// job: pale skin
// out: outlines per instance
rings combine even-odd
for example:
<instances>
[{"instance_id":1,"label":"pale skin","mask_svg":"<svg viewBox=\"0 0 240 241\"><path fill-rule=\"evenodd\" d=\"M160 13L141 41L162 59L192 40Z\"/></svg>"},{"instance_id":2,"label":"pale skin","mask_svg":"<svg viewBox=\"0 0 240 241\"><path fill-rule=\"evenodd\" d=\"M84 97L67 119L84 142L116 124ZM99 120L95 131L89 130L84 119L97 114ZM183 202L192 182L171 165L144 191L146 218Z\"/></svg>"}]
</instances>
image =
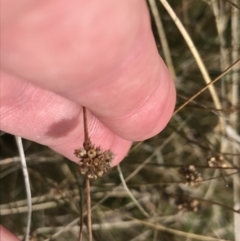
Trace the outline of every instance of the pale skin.
<instances>
[{"instance_id":1,"label":"pale skin","mask_svg":"<svg viewBox=\"0 0 240 241\"><path fill-rule=\"evenodd\" d=\"M1 119L1 130L46 145L75 162L79 161L74 155L74 150L82 145L83 137L82 106L86 106L88 113L89 134L93 143L99 144L104 149L111 149L116 155L113 165L117 164L124 158L130 147L132 142L147 139L157 134L165 127L172 115L175 103L175 90L173 82L167 69L157 51L155 42L151 30L148 11L144 0L130 0L114 1L110 0L94 1L66 1L62 0L54 1L45 0L39 1L25 0L19 1L1 0L1 107L0 111ZM2 241L14 241L19 239L1 226L0 227Z\"/></svg>"}]
</instances>

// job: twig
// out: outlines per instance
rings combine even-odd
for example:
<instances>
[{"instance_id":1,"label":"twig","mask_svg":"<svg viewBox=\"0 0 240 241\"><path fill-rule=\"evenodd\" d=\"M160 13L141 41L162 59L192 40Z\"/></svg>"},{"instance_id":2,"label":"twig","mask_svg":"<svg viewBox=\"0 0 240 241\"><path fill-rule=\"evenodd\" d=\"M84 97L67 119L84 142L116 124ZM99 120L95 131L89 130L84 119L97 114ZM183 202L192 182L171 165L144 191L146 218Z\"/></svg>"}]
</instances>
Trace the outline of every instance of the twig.
<instances>
[{"instance_id":1,"label":"twig","mask_svg":"<svg viewBox=\"0 0 240 241\"><path fill-rule=\"evenodd\" d=\"M86 186L86 198L87 216L87 225L88 231L89 241L92 241L92 230L91 213L91 203L90 186L90 181L88 176L86 174L85 178ZM83 113L84 131L84 141L85 143L90 142L88 131L88 125L87 118L86 107L83 107ZM81 219L83 220L83 217L81 212ZM84 222L82 221L80 221L80 225L81 224ZM80 230L82 230L82 227L80 227ZM80 241L80 238L79 239Z\"/></svg>"},{"instance_id":2,"label":"twig","mask_svg":"<svg viewBox=\"0 0 240 241\"><path fill-rule=\"evenodd\" d=\"M31 223L32 208L31 199L31 191L29 177L26 162L23 146L21 137L17 136L15 136L21 160L21 164L23 173L26 190L27 200L28 208L27 223L26 232L24 240L27 241L29 240L30 231Z\"/></svg>"},{"instance_id":3,"label":"twig","mask_svg":"<svg viewBox=\"0 0 240 241\"><path fill-rule=\"evenodd\" d=\"M214 102L215 106L217 109L221 109L222 107L221 103L219 99L218 94L214 86L213 85L209 85L207 84L211 83L211 79L206 68L200 55L191 38L187 32L183 25L169 4L167 0L160 0L160 1L171 17L175 23L181 33L194 57L197 64L207 85L207 88L209 88L210 93ZM223 118L220 118L220 120L222 132L224 132L225 128L225 123Z\"/></svg>"},{"instance_id":4,"label":"twig","mask_svg":"<svg viewBox=\"0 0 240 241\"><path fill-rule=\"evenodd\" d=\"M86 198L87 214L87 223L88 229L89 241L92 241L92 230L91 213L91 203L90 186L90 181L88 177L86 175Z\"/></svg>"},{"instance_id":5,"label":"twig","mask_svg":"<svg viewBox=\"0 0 240 241\"><path fill-rule=\"evenodd\" d=\"M233 2L229 0L224 0L228 2L232 5L239 10L240 10L240 5L238 5L238 4Z\"/></svg>"},{"instance_id":6,"label":"twig","mask_svg":"<svg viewBox=\"0 0 240 241\"><path fill-rule=\"evenodd\" d=\"M84 139L85 143L87 141L89 141L88 126L87 115L86 111L86 107L83 106L83 117L84 131Z\"/></svg>"},{"instance_id":7,"label":"twig","mask_svg":"<svg viewBox=\"0 0 240 241\"><path fill-rule=\"evenodd\" d=\"M125 190L128 194L130 198L131 198L134 203L145 217L148 218L149 218L149 215L143 208L136 199L131 192L127 186L122 173L120 165L117 165L118 170L121 181L123 186Z\"/></svg>"},{"instance_id":8,"label":"twig","mask_svg":"<svg viewBox=\"0 0 240 241\"><path fill-rule=\"evenodd\" d=\"M46 209L54 208L62 204L66 204L66 201L62 200L57 200L59 201L51 201L39 204L36 204L31 207L31 211L48 210ZM13 208L3 209L0 211L0 215L2 216L12 214L17 214L24 213L30 210L29 209L29 208L25 206L21 207L19 207Z\"/></svg>"},{"instance_id":9,"label":"twig","mask_svg":"<svg viewBox=\"0 0 240 241\"><path fill-rule=\"evenodd\" d=\"M165 232L174 234L181 237L188 237L188 238L200 240L205 241L230 241L225 239L214 238L206 236L196 234L187 232L181 231L174 229L165 227L159 224L153 224L153 223L141 220L138 220L140 223L149 227L155 228L157 229ZM138 219L132 218L133 220L137 220Z\"/></svg>"},{"instance_id":10,"label":"twig","mask_svg":"<svg viewBox=\"0 0 240 241\"><path fill-rule=\"evenodd\" d=\"M80 187L80 212L79 229L79 241L82 241L83 223L83 200L84 196L83 187ZM83 116L84 134L84 142L87 142L89 139L88 131L87 118L86 107L83 106ZM89 206L88 204L90 188L87 188L87 185L90 185L86 183L90 180L86 177L86 181L85 179L86 184L86 193L87 207ZM89 221L89 214L88 216L88 223ZM89 224L88 226L88 233L89 231ZM89 210L87 210L87 213L89 213Z\"/></svg>"},{"instance_id":11,"label":"twig","mask_svg":"<svg viewBox=\"0 0 240 241\"><path fill-rule=\"evenodd\" d=\"M79 241L82 241L83 223L83 198L84 194L83 190L83 186L81 186L80 189L80 213L79 228Z\"/></svg>"},{"instance_id":12,"label":"twig","mask_svg":"<svg viewBox=\"0 0 240 241\"><path fill-rule=\"evenodd\" d=\"M170 50L165 32L161 19L160 13L157 8L157 6L155 0L148 0L150 6L154 19L157 29L158 33L161 43L165 60L171 74L173 79L176 79L176 75L172 60Z\"/></svg>"},{"instance_id":13,"label":"twig","mask_svg":"<svg viewBox=\"0 0 240 241\"><path fill-rule=\"evenodd\" d=\"M239 59L231 65L220 75L212 81L206 85L199 91L191 97L179 107L174 111L174 115L180 111L184 107L199 95L206 90L209 86L214 84L216 82L223 76L231 70L232 70L233 67L240 63L240 59Z\"/></svg>"},{"instance_id":14,"label":"twig","mask_svg":"<svg viewBox=\"0 0 240 241\"><path fill-rule=\"evenodd\" d=\"M231 21L232 43L232 60L234 61L240 57L240 52L239 43L240 39L239 32L240 25L239 22L239 11L236 7L232 7L231 17ZM240 72L239 74L240 69L239 65L233 68L232 79L232 90L231 97L232 106L236 106L239 105L240 100L239 95L239 84ZM233 175L233 193L234 209L238 209L240 212L240 177L239 175L235 175L234 177ZM234 230L235 240L240 240L240 232L239 228L240 224L240 214L234 213ZM232 126L235 129L236 133L239 127L239 113L233 113L230 119ZM234 156L233 159L233 165L237 167L240 167L240 160L239 156ZM233 145L232 150L233 154L237 152L237 148ZM234 3L239 6L240 4L240 0L238 0Z\"/></svg>"}]
</instances>

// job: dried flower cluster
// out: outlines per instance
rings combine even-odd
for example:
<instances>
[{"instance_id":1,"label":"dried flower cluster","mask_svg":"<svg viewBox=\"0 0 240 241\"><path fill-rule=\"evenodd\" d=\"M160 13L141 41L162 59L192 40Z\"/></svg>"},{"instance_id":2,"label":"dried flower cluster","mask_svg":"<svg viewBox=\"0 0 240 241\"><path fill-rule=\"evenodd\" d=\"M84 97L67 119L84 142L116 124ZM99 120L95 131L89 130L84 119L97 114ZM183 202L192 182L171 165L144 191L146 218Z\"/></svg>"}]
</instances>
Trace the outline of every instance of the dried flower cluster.
<instances>
[{"instance_id":1,"label":"dried flower cluster","mask_svg":"<svg viewBox=\"0 0 240 241\"><path fill-rule=\"evenodd\" d=\"M213 156L208 159L208 166L211 167L225 167L227 166L222 155L215 155L217 156Z\"/></svg>"},{"instance_id":2,"label":"dried flower cluster","mask_svg":"<svg viewBox=\"0 0 240 241\"><path fill-rule=\"evenodd\" d=\"M100 147L96 147L92 144L90 140L83 142L83 148L76 149L74 153L80 159L79 163L80 167L80 172L82 175L86 175L86 177L96 179L97 177L101 177L105 172L106 174L111 167L111 164L114 157L114 155L110 150L104 151L102 151Z\"/></svg>"},{"instance_id":3,"label":"dried flower cluster","mask_svg":"<svg viewBox=\"0 0 240 241\"><path fill-rule=\"evenodd\" d=\"M198 200L187 197L180 197L175 201L177 202L175 202L177 206L179 211L180 211L187 212L185 211L192 212L198 212L199 210L199 208L200 204Z\"/></svg>"},{"instance_id":4,"label":"dried flower cluster","mask_svg":"<svg viewBox=\"0 0 240 241\"><path fill-rule=\"evenodd\" d=\"M182 166L179 170L179 172L183 177L184 175L185 180L185 184L192 186L195 186L199 184L198 182L202 181L201 175L198 173L194 165L184 165L186 166Z\"/></svg>"}]
</instances>

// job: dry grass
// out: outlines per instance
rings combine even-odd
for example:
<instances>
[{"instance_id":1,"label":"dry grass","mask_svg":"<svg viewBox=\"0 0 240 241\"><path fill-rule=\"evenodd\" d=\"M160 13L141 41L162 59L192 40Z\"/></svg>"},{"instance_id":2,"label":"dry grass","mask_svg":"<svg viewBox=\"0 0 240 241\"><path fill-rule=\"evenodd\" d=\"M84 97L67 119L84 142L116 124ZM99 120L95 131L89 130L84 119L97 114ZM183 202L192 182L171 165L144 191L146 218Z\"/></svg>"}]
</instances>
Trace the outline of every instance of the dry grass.
<instances>
[{"instance_id":1,"label":"dry grass","mask_svg":"<svg viewBox=\"0 0 240 241\"><path fill-rule=\"evenodd\" d=\"M119 168L115 168L107 175L91 184L93 240L136 241L150 241L233 240L239 240L240 214L240 147L239 102L239 82L240 68L238 64L211 87L199 95L175 114L166 129L158 135L133 147L126 159ZM153 30L160 53L166 60L175 79L178 94L177 109L198 92L210 81L218 76L234 62L240 58L239 49L240 28L235 18L239 19L240 11L228 1L202 1L198 0L168 1L196 47L200 60L194 58L179 30L163 6L164 1L149 1L152 10ZM30 179L33 207L31 233L32 240L78 240L79 228L79 194L83 181L76 169L76 165L43 146L24 140L24 145ZM6 133L1 135L1 147L0 176L2 184L0 188L1 203L1 223L22 237L27 226L27 204L23 177L14 138ZM86 227L83 227L83 240L87 240ZM236 4L240 5L240 0L234 0Z\"/></svg>"}]
</instances>

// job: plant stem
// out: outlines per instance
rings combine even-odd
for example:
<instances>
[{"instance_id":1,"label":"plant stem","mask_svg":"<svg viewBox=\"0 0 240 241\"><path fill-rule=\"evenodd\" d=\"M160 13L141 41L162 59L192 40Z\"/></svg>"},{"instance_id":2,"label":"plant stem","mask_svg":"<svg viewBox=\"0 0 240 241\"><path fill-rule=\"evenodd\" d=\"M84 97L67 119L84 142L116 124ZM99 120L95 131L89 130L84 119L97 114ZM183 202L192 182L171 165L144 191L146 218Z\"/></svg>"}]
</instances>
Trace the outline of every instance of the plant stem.
<instances>
[{"instance_id":1,"label":"plant stem","mask_svg":"<svg viewBox=\"0 0 240 241\"><path fill-rule=\"evenodd\" d=\"M79 223L80 221L79 226L80 226L79 235L79 241L82 241L82 237L83 225L83 196L84 198L83 190L83 186L81 186L80 189L80 218Z\"/></svg>"},{"instance_id":2,"label":"plant stem","mask_svg":"<svg viewBox=\"0 0 240 241\"><path fill-rule=\"evenodd\" d=\"M86 107L83 106L83 116L84 130L84 142L89 141L88 127L87 116L87 112Z\"/></svg>"},{"instance_id":3,"label":"plant stem","mask_svg":"<svg viewBox=\"0 0 240 241\"><path fill-rule=\"evenodd\" d=\"M86 198L87 214L87 227L88 229L89 241L92 241L92 231L91 214L91 203L90 186L90 181L88 177L86 175Z\"/></svg>"},{"instance_id":4,"label":"plant stem","mask_svg":"<svg viewBox=\"0 0 240 241\"><path fill-rule=\"evenodd\" d=\"M91 203L90 186L90 181L87 175L85 176L86 186L86 197L87 215L87 226L89 238L89 241L92 241L92 231L91 214ZM88 132L87 112L86 107L83 106L83 113L84 131L84 142L86 143L90 141L89 135Z\"/></svg>"}]
</instances>

